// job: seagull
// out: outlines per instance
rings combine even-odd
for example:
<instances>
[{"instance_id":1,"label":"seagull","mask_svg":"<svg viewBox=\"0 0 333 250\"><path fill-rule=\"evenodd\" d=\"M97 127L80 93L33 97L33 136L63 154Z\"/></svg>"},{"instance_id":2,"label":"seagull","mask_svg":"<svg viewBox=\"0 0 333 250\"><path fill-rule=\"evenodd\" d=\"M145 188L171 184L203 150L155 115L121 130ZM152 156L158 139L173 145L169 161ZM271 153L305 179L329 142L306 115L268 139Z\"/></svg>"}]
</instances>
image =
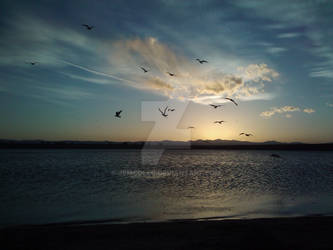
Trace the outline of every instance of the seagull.
<instances>
[{"instance_id":1,"label":"seagull","mask_svg":"<svg viewBox=\"0 0 333 250\"><path fill-rule=\"evenodd\" d=\"M145 73L149 72L148 71L148 70L142 67L140 67L144 72Z\"/></svg>"},{"instance_id":2,"label":"seagull","mask_svg":"<svg viewBox=\"0 0 333 250\"><path fill-rule=\"evenodd\" d=\"M206 63L207 63L209 62L205 60L201 60L197 58L196 60L201 64Z\"/></svg>"},{"instance_id":3,"label":"seagull","mask_svg":"<svg viewBox=\"0 0 333 250\"><path fill-rule=\"evenodd\" d=\"M39 62L26 62L27 64L31 64L33 66L37 64Z\"/></svg>"},{"instance_id":4,"label":"seagull","mask_svg":"<svg viewBox=\"0 0 333 250\"><path fill-rule=\"evenodd\" d=\"M115 115L115 117L120 118L121 118L120 113L121 115L122 110L118 111L117 111Z\"/></svg>"},{"instance_id":5,"label":"seagull","mask_svg":"<svg viewBox=\"0 0 333 250\"><path fill-rule=\"evenodd\" d=\"M167 73L171 76L175 76L175 74L174 73L166 72Z\"/></svg>"},{"instance_id":6,"label":"seagull","mask_svg":"<svg viewBox=\"0 0 333 250\"><path fill-rule=\"evenodd\" d=\"M175 109L168 109L168 111L172 111L171 112L175 111Z\"/></svg>"},{"instance_id":7,"label":"seagull","mask_svg":"<svg viewBox=\"0 0 333 250\"><path fill-rule=\"evenodd\" d=\"M196 127L192 126L190 126L186 129L194 129Z\"/></svg>"},{"instance_id":8,"label":"seagull","mask_svg":"<svg viewBox=\"0 0 333 250\"><path fill-rule=\"evenodd\" d=\"M87 24L82 24L82 26L86 27L87 30L91 30L95 27L93 26L91 26Z\"/></svg>"},{"instance_id":9,"label":"seagull","mask_svg":"<svg viewBox=\"0 0 333 250\"><path fill-rule=\"evenodd\" d=\"M223 122L227 122L226 121L220 120L221 121L216 121L213 123L217 123L222 124Z\"/></svg>"},{"instance_id":10,"label":"seagull","mask_svg":"<svg viewBox=\"0 0 333 250\"><path fill-rule=\"evenodd\" d=\"M208 104L211 106L216 109L217 108L223 106L223 105L218 104L220 105Z\"/></svg>"},{"instance_id":11,"label":"seagull","mask_svg":"<svg viewBox=\"0 0 333 250\"><path fill-rule=\"evenodd\" d=\"M164 112L162 112L162 110L160 108L158 109L161 113L162 116L166 117L169 115L165 112L167 112L168 106L164 109Z\"/></svg>"},{"instance_id":12,"label":"seagull","mask_svg":"<svg viewBox=\"0 0 333 250\"><path fill-rule=\"evenodd\" d=\"M223 98L232 102L237 106L239 105L232 99L230 98Z\"/></svg>"},{"instance_id":13,"label":"seagull","mask_svg":"<svg viewBox=\"0 0 333 250\"><path fill-rule=\"evenodd\" d=\"M242 136L240 135L244 135L248 137L249 136L253 136L253 134L247 133L241 133L238 135Z\"/></svg>"}]
</instances>

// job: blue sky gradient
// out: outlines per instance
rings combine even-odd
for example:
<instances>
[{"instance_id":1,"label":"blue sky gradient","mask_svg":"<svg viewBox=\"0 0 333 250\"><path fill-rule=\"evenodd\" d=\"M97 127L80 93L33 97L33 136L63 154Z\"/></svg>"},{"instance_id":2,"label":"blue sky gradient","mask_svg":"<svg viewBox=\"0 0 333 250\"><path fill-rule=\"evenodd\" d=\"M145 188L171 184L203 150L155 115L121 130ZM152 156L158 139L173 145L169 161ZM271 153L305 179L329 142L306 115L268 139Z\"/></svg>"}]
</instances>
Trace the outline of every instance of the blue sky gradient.
<instances>
[{"instance_id":1,"label":"blue sky gradient","mask_svg":"<svg viewBox=\"0 0 333 250\"><path fill-rule=\"evenodd\" d=\"M238 134L246 130L254 134L249 140L256 141L276 140L280 141L333 142L333 18L333 2L324 0L284 1L177 1L173 0L145 1L108 1L1 1L0 6L3 12L0 18L0 115L0 138L17 139L76 140L115 140L119 141L156 140L187 140L190 132L192 139L241 139ZM180 110L185 106L181 121L171 116L163 120L156 108L168 105ZM223 110L212 110L209 103L223 103ZM217 127L212 122L219 119L228 120L224 127ZM239 102L238 108L222 98L231 97ZM123 113L122 119L114 118L114 112L121 109ZM154 115L151 121L143 119L145 111ZM151 110L143 111L142 105L151 101ZM195 58L207 59L209 63L199 64ZM162 122L159 131L152 132L157 122ZM185 129L191 124L196 127L195 133ZM83 23L94 25L92 30L84 29ZM176 77L170 77L166 71L175 73ZM37 65L29 65L29 61L38 61ZM143 74L141 66L150 70Z\"/></svg>"}]
</instances>

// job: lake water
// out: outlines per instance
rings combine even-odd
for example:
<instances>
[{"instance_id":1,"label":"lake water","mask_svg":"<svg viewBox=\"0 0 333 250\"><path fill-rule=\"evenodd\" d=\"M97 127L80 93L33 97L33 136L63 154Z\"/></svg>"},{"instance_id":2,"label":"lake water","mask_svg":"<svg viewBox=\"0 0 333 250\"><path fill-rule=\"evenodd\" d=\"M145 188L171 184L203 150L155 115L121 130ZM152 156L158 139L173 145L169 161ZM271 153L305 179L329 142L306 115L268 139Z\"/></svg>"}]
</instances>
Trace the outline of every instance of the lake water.
<instances>
[{"instance_id":1,"label":"lake water","mask_svg":"<svg viewBox=\"0 0 333 250\"><path fill-rule=\"evenodd\" d=\"M157 166L142 163L140 150L0 150L0 227L27 224L39 224L65 222L111 222L116 223L140 221L160 221L178 219L204 219L247 218L320 214L327 215L333 213L333 152L226 150L181 150L165 151ZM272 158L271 153L279 154L283 158Z\"/></svg>"}]
</instances>

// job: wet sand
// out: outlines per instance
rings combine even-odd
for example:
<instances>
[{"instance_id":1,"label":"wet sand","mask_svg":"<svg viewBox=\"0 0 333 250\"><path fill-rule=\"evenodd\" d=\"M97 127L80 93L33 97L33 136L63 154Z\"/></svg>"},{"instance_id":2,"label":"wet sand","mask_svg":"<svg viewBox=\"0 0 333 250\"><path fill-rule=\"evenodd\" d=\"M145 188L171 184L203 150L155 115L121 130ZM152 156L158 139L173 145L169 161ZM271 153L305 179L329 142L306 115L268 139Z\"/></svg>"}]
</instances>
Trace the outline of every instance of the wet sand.
<instances>
[{"instance_id":1,"label":"wet sand","mask_svg":"<svg viewBox=\"0 0 333 250\"><path fill-rule=\"evenodd\" d=\"M90 225L58 224L39 226L24 226L0 229L0 249L80 249L155 249L266 249L333 249L333 217L323 216L308 217L262 219L211 221L181 221L154 223L108 224Z\"/></svg>"}]
</instances>

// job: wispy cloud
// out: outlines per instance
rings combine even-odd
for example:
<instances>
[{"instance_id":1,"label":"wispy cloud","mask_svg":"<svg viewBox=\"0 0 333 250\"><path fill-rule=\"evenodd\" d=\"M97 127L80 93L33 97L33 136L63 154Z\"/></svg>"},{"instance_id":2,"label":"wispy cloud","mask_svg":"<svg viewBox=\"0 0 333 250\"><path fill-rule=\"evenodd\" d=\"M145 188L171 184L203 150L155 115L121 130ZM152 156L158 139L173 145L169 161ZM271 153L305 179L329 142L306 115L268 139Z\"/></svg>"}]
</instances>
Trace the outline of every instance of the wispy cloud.
<instances>
[{"instance_id":1,"label":"wispy cloud","mask_svg":"<svg viewBox=\"0 0 333 250\"><path fill-rule=\"evenodd\" d=\"M234 72L225 72L219 69L209 69L209 65L200 65L191 58L186 57L174 49L172 49L167 45L160 42L155 38L150 37L145 39L124 40L118 41L113 44L110 59L110 63L113 69L120 74L122 78L128 78L138 83L144 88L150 87L152 91L161 90L170 97L197 101L201 100L200 96L222 96L231 95L239 97L253 96L262 93L266 82L270 82L279 75L275 70L270 68L265 64L252 64L234 69ZM140 71L132 71L140 66L144 66L150 70L148 73L144 74ZM173 78L166 73L171 72L175 74ZM118 66L120 65L126 65L126 67Z\"/></svg>"},{"instance_id":2,"label":"wispy cloud","mask_svg":"<svg viewBox=\"0 0 333 250\"><path fill-rule=\"evenodd\" d=\"M301 36L300 35L300 33L283 33L281 34L280 34L276 37L281 38L283 39L284 38L293 38Z\"/></svg>"},{"instance_id":3,"label":"wispy cloud","mask_svg":"<svg viewBox=\"0 0 333 250\"><path fill-rule=\"evenodd\" d=\"M73 79L84 81L91 83L101 84L105 85L103 84L112 84L112 81L108 80L110 79L99 78L83 77L83 76L67 73L62 73L68 77L72 78Z\"/></svg>"},{"instance_id":4,"label":"wispy cloud","mask_svg":"<svg viewBox=\"0 0 333 250\"><path fill-rule=\"evenodd\" d=\"M278 113L280 114L284 113L288 113L285 115L285 117L290 118L293 116L290 114L289 113L292 112L300 112L301 110L301 108L294 106L285 106L278 108L279 107L274 107L267 111L262 112L260 115L260 116L265 118L269 118ZM307 108L303 109L303 112L306 113L310 114L315 112L315 110L311 108Z\"/></svg>"},{"instance_id":5,"label":"wispy cloud","mask_svg":"<svg viewBox=\"0 0 333 250\"><path fill-rule=\"evenodd\" d=\"M260 115L260 116L264 117L269 118L277 113L284 113L291 112L300 111L300 109L299 107L291 106L282 106L284 107L279 107L281 108L274 107L267 111L262 112Z\"/></svg>"},{"instance_id":6,"label":"wispy cloud","mask_svg":"<svg viewBox=\"0 0 333 250\"><path fill-rule=\"evenodd\" d=\"M287 51L287 49L282 47L270 47L266 49L267 52L273 54L279 54L283 52Z\"/></svg>"},{"instance_id":7,"label":"wispy cloud","mask_svg":"<svg viewBox=\"0 0 333 250\"><path fill-rule=\"evenodd\" d=\"M86 56L93 55L96 53L94 48L98 47L99 41L84 35L79 32L67 27L58 27L49 23L44 20L20 13L6 21L7 28L4 32L5 40L0 41L0 52L2 56L0 58L0 65L6 65L20 67L25 67L30 66L24 63L31 60L36 61L45 66L62 66L61 60L65 58L69 60L77 60Z\"/></svg>"},{"instance_id":8,"label":"wispy cloud","mask_svg":"<svg viewBox=\"0 0 333 250\"><path fill-rule=\"evenodd\" d=\"M315 110L311 108L307 108L302 111L309 114L316 112L315 111Z\"/></svg>"}]
</instances>

